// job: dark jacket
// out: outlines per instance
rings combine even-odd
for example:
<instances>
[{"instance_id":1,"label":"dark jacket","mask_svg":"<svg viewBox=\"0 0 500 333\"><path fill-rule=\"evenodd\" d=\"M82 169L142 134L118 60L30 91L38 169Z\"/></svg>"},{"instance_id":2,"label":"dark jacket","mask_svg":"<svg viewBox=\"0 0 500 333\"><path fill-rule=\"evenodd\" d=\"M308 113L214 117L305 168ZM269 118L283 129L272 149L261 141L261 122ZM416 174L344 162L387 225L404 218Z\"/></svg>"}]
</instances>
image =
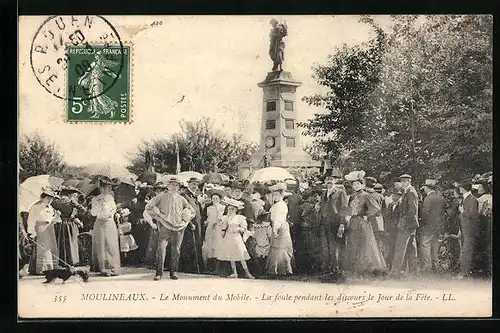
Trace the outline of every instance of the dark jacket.
<instances>
[{"instance_id":1,"label":"dark jacket","mask_svg":"<svg viewBox=\"0 0 500 333\"><path fill-rule=\"evenodd\" d=\"M441 234L444 233L445 224L446 218L446 211L444 198L438 193L434 191L427 195L424 199L420 211L421 221L421 230L423 231Z\"/></svg>"},{"instance_id":2,"label":"dark jacket","mask_svg":"<svg viewBox=\"0 0 500 333\"><path fill-rule=\"evenodd\" d=\"M413 230L419 227L418 216L418 203L419 201L417 192L413 186L409 186L409 187L403 194L401 200L401 216L398 224L398 228L401 229Z\"/></svg>"},{"instance_id":3,"label":"dark jacket","mask_svg":"<svg viewBox=\"0 0 500 333\"><path fill-rule=\"evenodd\" d=\"M374 202L376 203L377 207L378 213L371 217L369 221L372 225L374 231L384 231L384 225L382 211L382 207L384 203L384 198L380 193L376 192L372 189L369 188L365 190L366 193L374 198Z\"/></svg>"},{"instance_id":4,"label":"dark jacket","mask_svg":"<svg viewBox=\"0 0 500 333\"><path fill-rule=\"evenodd\" d=\"M478 206L479 206L478 201L474 195L470 194L467 198L463 200L462 204L463 208L463 211L460 216L460 223L462 230L466 226L470 225L475 226L477 223L479 217Z\"/></svg>"},{"instance_id":5,"label":"dark jacket","mask_svg":"<svg viewBox=\"0 0 500 333\"><path fill-rule=\"evenodd\" d=\"M323 195L321 203L320 212L320 224L338 226L336 225L340 225L344 218L347 214L348 208L348 204L347 195L344 186L337 186L329 196L327 190Z\"/></svg>"}]
</instances>

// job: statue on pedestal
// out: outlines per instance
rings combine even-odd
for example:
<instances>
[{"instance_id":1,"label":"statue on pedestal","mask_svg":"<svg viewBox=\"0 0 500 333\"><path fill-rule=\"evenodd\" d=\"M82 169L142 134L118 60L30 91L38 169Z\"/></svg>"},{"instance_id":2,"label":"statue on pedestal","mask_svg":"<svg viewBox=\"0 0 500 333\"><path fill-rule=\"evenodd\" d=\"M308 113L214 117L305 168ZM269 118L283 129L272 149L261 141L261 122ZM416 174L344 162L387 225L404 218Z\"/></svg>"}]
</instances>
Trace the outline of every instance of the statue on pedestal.
<instances>
[{"instance_id":1,"label":"statue on pedestal","mask_svg":"<svg viewBox=\"0 0 500 333\"><path fill-rule=\"evenodd\" d=\"M269 53L270 57L273 62L273 66L272 71L283 71L282 66L284 59L284 52L285 44L282 39L287 36L287 27L286 22L282 23L278 23L277 19L271 19L270 24L271 22L272 28L270 34L270 46Z\"/></svg>"}]
</instances>

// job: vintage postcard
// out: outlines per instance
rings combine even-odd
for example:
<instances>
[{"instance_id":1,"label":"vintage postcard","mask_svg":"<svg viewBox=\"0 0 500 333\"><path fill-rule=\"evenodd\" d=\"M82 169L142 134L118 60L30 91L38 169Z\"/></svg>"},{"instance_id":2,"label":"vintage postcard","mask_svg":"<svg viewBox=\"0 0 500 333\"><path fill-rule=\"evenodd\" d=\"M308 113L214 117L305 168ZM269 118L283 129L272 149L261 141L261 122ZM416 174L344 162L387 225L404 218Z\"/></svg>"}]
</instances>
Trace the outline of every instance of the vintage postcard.
<instances>
[{"instance_id":1,"label":"vintage postcard","mask_svg":"<svg viewBox=\"0 0 500 333\"><path fill-rule=\"evenodd\" d=\"M492 15L297 16L88 16L19 16L18 55L18 128L19 172L18 205L19 240L18 319L111 318L244 318L489 317L492 313L492 67Z\"/></svg>"}]
</instances>

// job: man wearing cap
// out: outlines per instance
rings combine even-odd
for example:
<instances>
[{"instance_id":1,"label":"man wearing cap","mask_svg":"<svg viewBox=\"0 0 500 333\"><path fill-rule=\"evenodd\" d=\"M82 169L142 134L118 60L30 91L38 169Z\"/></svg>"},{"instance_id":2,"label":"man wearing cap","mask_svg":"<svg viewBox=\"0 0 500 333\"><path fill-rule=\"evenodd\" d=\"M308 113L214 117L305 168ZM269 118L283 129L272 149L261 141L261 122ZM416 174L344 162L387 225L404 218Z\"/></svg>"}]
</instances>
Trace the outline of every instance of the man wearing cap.
<instances>
[{"instance_id":1,"label":"man wearing cap","mask_svg":"<svg viewBox=\"0 0 500 333\"><path fill-rule=\"evenodd\" d=\"M180 261L180 267L181 271L192 273L198 273L198 266L202 272L204 269L204 265L202 255L202 248L204 231L202 228L202 214L203 208L198 198L200 194L199 187L201 183L201 179L193 177L188 180L187 190L184 193L184 197L191 205L195 213L192 223L194 229L190 228L186 229L184 237L185 239L182 246Z\"/></svg>"},{"instance_id":2,"label":"man wearing cap","mask_svg":"<svg viewBox=\"0 0 500 333\"><path fill-rule=\"evenodd\" d=\"M400 175L400 181L402 185L403 192L400 205L400 216L397 228L398 229L396 239L393 259L391 267L391 275L398 276L402 273L406 256L410 272L417 273L417 260L416 262L417 253L415 237L416 231L419 225L418 218L418 194L415 189L411 184L411 176L407 174Z\"/></svg>"},{"instance_id":3,"label":"man wearing cap","mask_svg":"<svg viewBox=\"0 0 500 333\"><path fill-rule=\"evenodd\" d=\"M477 238L477 226L479 219L479 214L478 210L479 206L478 201L471 192L472 186L472 182L468 180L455 184L462 198L459 208L460 216L460 229L462 236L462 244L460 256L460 273L458 278L463 278L471 275L473 268L473 263Z\"/></svg>"},{"instance_id":4,"label":"man wearing cap","mask_svg":"<svg viewBox=\"0 0 500 333\"><path fill-rule=\"evenodd\" d=\"M418 253L422 271L427 272L437 268L438 262L439 235L444 234L445 220L445 202L443 197L436 191L437 183L435 179L426 179L421 188L425 195L424 199L421 206L420 215L421 219L420 226L418 230Z\"/></svg>"},{"instance_id":5,"label":"man wearing cap","mask_svg":"<svg viewBox=\"0 0 500 333\"><path fill-rule=\"evenodd\" d=\"M325 266L321 269L325 272L329 274L337 270L342 270L342 262L338 259L343 255L344 247L344 238L337 238L340 225L347 214L348 201L346 191L343 185L342 175L339 173L330 169L331 173L326 175L325 180L326 190L322 197L319 216L319 225L321 236L326 242L326 247L323 254L323 262ZM337 258L337 252L339 252L339 258Z\"/></svg>"},{"instance_id":6,"label":"man wearing cap","mask_svg":"<svg viewBox=\"0 0 500 333\"><path fill-rule=\"evenodd\" d=\"M158 221L158 243L156 255L156 274L154 280L159 280L162 278L166 253L166 247L171 243L170 274L170 278L175 280L178 279L176 273L178 269L180 253L186 227L190 224L191 219L182 217L185 210L189 210L194 217L195 212L190 203L183 197L178 192L182 182L176 177L172 177L169 182L168 187L168 191L162 192L150 200L145 208L146 212L153 218Z\"/></svg>"}]
</instances>

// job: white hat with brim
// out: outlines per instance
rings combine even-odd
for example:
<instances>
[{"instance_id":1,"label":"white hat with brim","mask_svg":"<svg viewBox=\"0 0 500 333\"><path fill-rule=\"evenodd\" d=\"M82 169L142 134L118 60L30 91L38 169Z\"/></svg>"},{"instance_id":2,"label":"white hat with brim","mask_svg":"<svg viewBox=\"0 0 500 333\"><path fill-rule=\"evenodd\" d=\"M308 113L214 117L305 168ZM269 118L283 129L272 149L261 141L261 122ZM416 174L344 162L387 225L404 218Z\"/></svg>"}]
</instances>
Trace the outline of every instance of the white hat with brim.
<instances>
[{"instance_id":1,"label":"white hat with brim","mask_svg":"<svg viewBox=\"0 0 500 333\"><path fill-rule=\"evenodd\" d=\"M359 171L353 171L346 175L345 176L344 178L348 181L354 182L355 181L362 181L365 175L365 171L361 170Z\"/></svg>"},{"instance_id":2,"label":"white hat with brim","mask_svg":"<svg viewBox=\"0 0 500 333\"><path fill-rule=\"evenodd\" d=\"M287 189L287 188L286 184L282 183L279 183L269 187L269 189L271 192L286 191Z\"/></svg>"},{"instance_id":3,"label":"white hat with brim","mask_svg":"<svg viewBox=\"0 0 500 333\"><path fill-rule=\"evenodd\" d=\"M41 194L43 195L44 194L51 197L56 198L60 198L58 194L53 190L49 188L42 188Z\"/></svg>"},{"instance_id":4,"label":"white hat with brim","mask_svg":"<svg viewBox=\"0 0 500 333\"><path fill-rule=\"evenodd\" d=\"M244 203L238 200L237 200L230 198L224 198L222 202L224 204L228 206L231 206L236 208L239 210L244 208Z\"/></svg>"}]
</instances>

